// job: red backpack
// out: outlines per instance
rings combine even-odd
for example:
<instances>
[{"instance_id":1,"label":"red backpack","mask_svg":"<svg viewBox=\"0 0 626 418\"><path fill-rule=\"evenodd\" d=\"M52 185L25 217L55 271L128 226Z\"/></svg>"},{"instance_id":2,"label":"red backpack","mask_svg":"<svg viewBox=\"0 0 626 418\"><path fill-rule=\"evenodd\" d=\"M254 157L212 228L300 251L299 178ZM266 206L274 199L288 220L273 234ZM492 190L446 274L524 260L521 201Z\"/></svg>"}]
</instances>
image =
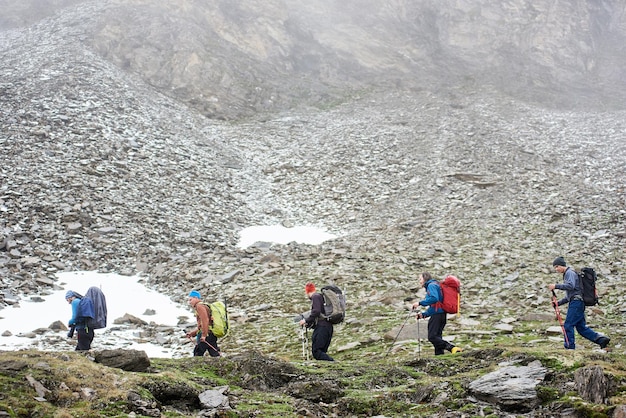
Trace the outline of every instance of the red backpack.
<instances>
[{"instance_id":1,"label":"red backpack","mask_svg":"<svg viewBox=\"0 0 626 418\"><path fill-rule=\"evenodd\" d=\"M445 312L450 314L459 313L460 309L460 290L461 284L458 278L449 274L445 279L440 282L440 286L442 291L443 301L438 304Z\"/></svg>"}]
</instances>

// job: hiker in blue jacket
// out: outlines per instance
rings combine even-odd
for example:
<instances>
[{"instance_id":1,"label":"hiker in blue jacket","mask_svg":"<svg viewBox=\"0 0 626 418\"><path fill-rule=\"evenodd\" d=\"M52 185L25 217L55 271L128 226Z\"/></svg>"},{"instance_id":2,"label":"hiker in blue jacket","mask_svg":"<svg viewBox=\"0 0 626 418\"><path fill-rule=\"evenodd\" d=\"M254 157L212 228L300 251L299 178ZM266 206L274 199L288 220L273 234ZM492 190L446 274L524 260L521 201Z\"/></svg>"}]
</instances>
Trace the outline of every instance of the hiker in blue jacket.
<instances>
[{"instance_id":1,"label":"hiker in blue jacket","mask_svg":"<svg viewBox=\"0 0 626 418\"><path fill-rule=\"evenodd\" d=\"M92 342L94 338L94 331L89 325L90 318L85 316L82 311L81 302L83 296L71 290L66 292L65 299L71 305L72 311L72 316L68 323L70 330L67 337L72 337L75 329L77 333L77 345L75 349L77 351L85 351L90 350ZM84 304L91 304L91 312L93 312L93 306L90 300L88 298L84 300Z\"/></svg>"},{"instance_id":2,"label":"hiker in blue jacket","mask_svg":"<svg viewBox=\"0 0 626 418\"><path fill-rule=\"evenodd\" d=\"M550 284L548 287L552 292L554 289L567 291L565 297L557 302L558 306L568 304L568 308L565 321L563 327L565 332L564 339L564 347L567 349L575 349L575 338L574 329L576 329L581 336L597 344L603 349L607 347L611 338L598 333L586 325L585 314L585 305L582 294L582 286L578 274L572 269L567 266L563 257L557 257L553 262L553 266L556 272L563 275L563 284Z\"/></svg>"},{"instance_id":3,"label":"hiker in blue jacket","mask_svg":"<svg viewBox=\"0 0 626 418\"><path fill-rule=\"evenodd\" d=\"M427 329L428 329L428 339L434 347L435 355L443 355L446 349L452 353L462 352L461 348L455 346L442 338L443 331L447 322L447 313L442 309L443 294L439 282L431 277L429 272L424 272L419 276L420 285L426 289L426 297L422 300L413 304L413 310L417 310L421 306L429 307L423 312L418 313L416 317L418 321L424 318L429 318Z\"/></svg>"}]
</instances>

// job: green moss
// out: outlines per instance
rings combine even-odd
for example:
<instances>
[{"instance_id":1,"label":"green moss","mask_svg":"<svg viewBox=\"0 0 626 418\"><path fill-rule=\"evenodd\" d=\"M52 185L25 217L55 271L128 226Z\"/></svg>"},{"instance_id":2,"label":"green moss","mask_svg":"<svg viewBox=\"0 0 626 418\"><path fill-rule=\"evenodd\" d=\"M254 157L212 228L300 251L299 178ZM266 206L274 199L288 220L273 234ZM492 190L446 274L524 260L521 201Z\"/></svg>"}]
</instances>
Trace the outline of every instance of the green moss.
<instances>
[{"instance_id":1,"label":"green moss","mask_svg":"<svg viewBox=\"0 0 626 418\"><path fill-rule=\"evenodd\" d=\"M245 416L257 413L261 416L297 417L302 408L328 415L340 413L346 416L362 417L376 415L399 417L432 416L447 410L459 411L468 416L476 416L480 413L498 415L498 407L483 408L482 412L465 403L468 383L495 369L503 362L525 364L539 359L549 370L548 378L536 389L543 406L552 408L561 405L578 410L581 416L610 417L611 406L590 404L581 400L577 393L560 394L563 382L572 380L575 369L586 364L598 364L613 376L616 390L611 395L612 404L619 403L626 391L626 362L621 353L599 355L581 350L573 353L522 347L511 339L506 346L476 350L468 349L460 355L423 355L419 358L402 352L385 358L386 344L373 344L365 350L356 349L354 359L335 362L299 361L283 362L271 356L250 353L239 358L217 358L153 359L150 373L131 373L102 366L77 355L52 356L46 353L0 353L0 366L4 366L0 379L0 410L5 410L9 416L54 416L59 418L101 416L126 416L129 412L126 396L129 391L137 392L145 400L166 399L171 388L186 397L182 402L194 403L196 395L208 387L227 385L233 410L221 416ZM344 393L329 407L290 396L286 389L292 381L301 383L327 381L341 389ZM52 391L44 403L32 400L36 393L24 378L29 373ZM98 392L98 399L87 401L76 397L86 382ZM433 401L443 391L447 396L445 401L434 405ZM169 411L166 406L165 416L183 416L173 408ZM51 367L38 369L35 364L46 362ZM273 381L260 378L268 370ZM265 383L274 384L271 389L260 391ZM63 389L61 382L70 389Z\"/></svg>"},{"instance_id":2,"label":"green moss","mask_svg":"<svg viewBox=\"0 0 626 418\"><path fill-rule=\"evenodd\" d=\"M290 416L296 417L297 415L291 398L285 395L280 395L269 393L256 392L248 394L245 401L237 403L236 408L237 411L247 413L254 413L263 416L287 417Z\"/></svg>"},{"instance_id":3,"label":"green moss","mask_svg":"<svg viewBox=\"0 0 626 418\"><path fill-rule=\"evenodd\" d=\"M540 385L536 387L537 396L541 403L545 404L559 399L559 393L558 389L548 386Z\"/></svg>"}]
</instances>

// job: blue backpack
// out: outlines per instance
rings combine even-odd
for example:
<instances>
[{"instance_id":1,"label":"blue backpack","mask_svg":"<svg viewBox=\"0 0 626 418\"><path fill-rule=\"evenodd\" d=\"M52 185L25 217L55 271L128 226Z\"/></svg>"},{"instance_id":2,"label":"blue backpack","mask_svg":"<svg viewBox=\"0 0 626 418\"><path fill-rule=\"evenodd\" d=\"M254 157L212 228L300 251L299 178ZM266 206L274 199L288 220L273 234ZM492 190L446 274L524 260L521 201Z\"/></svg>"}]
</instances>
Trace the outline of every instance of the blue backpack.
<instances>
[{"instance_id":1,"label":"blue backpack","mask_svg":"<svg viewBox=\"0 0 626 418\"><path fill-rule=\"evenodd\" d=\"M107 324L107 312L106 299L101 289L95 286L90 287L79 305L79 315L91 318L89 324L92 329L96 329L105 328ZM82 309L84 304L84 312Z\"/></svg>"},{"instance_id":2,"label":"blue backpack","mask_svg":"<svg viewBox=\"0 0 626 418\"><path fill-rule=\"evenodd\" d=\"M91 323L95 315L94 310L93 304L90 298L83 296L80 300L78 307L77 318L77 323L83 323L90 327L91 327Z\"/></svg>"}]
</instances>

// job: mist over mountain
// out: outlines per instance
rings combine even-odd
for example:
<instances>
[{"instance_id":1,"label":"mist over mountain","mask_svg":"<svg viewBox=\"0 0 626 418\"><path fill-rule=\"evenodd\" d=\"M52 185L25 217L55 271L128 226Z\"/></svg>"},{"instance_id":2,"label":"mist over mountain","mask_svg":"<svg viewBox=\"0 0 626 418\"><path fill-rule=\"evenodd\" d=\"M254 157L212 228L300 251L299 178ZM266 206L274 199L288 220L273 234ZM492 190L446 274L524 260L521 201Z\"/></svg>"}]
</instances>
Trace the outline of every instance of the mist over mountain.
<instances>
[{"instance_id":1,"label":"mist over mountain","mask_svg":"<svg viewBox=\"0 0 626 418\"><path fill-rule=\"evenodd\" d=\"M425 86L489 86L515 99L556 108L583 109L623 109L626 87L626 7L623 2L578 0L569 2L515 0L449 1L373 1L341 2L333 0L306 2L296 0L240 1L227 0L207 2L201 1L159 2L149 1L3 1L0 25L5 30L59 33L60 27L72 28L72 36L55 42L72 44L75 51L90 51L126 72L134 74L161 91L213 118L232 118L305 106L320 107L343 100L352 93L372 89L421 89ZM21 48L38 48L33 44Z\"/></svg>"}]
</instances>

